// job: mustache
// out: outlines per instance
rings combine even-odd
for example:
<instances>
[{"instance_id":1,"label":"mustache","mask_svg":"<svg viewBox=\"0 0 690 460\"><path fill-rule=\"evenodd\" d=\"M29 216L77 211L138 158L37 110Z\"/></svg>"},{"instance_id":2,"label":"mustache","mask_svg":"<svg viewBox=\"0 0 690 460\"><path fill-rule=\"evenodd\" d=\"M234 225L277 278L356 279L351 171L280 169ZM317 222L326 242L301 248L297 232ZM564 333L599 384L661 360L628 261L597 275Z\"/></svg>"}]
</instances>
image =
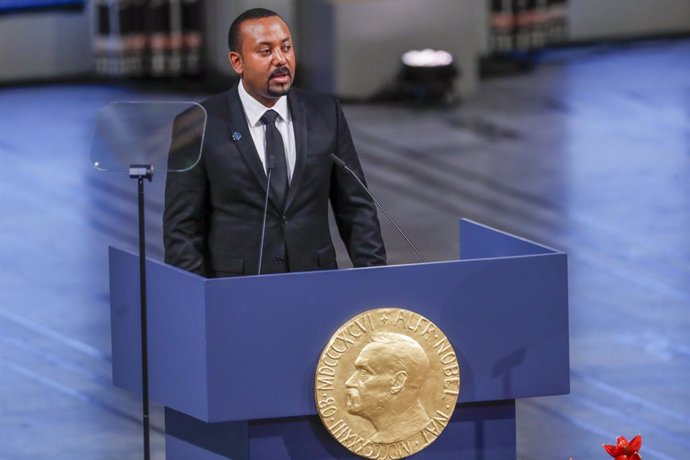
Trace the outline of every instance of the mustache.
<instances>
[{"instance_id":1,"label":"mustache","mask_svg":"<svg viewBox=\"0 0 690 460\"><path fill-rule=\"evenodd\" d=\"M276 69L270 74L269 78L272 78L281 76L286 75L290 75L290 71L288 67L284 66L283 66Z\"/></svg>"}]
</instances>

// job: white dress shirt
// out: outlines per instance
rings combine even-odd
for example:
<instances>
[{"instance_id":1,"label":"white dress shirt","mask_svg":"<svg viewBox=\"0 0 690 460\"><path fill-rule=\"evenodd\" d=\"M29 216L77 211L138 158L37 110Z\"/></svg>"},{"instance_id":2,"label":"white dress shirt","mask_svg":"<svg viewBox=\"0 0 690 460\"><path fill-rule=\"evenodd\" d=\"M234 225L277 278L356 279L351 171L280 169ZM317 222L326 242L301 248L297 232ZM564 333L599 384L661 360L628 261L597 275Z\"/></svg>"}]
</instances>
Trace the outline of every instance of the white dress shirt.
<instances>
[{"instance_id":1,"label":"white dress shirt","mask_svg":"<svg viewBox=\"0 0 690 460\"><path fill-rule=\"evenodd\" d=\"M242 81L239 82L238 89L239 95L247 121L251 135L260 159L266 172L266 128L261 119L266 111L272 109L276 111L279 115L276 119L275 125L282 137L284 146L286 151L286 160L288 172L288 180L291 181L294 170L296 159L296 148L294 130L293 124L286 96L281 96L273 107L266 107L250 95L245 89Z\"/></svg>"}]
</instances>

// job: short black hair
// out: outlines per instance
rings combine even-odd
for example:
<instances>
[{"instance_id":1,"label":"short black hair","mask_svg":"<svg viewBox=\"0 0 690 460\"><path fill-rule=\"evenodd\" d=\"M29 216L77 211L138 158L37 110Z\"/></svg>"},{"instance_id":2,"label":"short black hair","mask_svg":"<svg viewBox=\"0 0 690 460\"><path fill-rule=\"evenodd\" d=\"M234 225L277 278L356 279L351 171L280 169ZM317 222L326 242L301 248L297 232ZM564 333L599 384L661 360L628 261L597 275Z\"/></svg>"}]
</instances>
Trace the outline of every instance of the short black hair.
<instances>
[{"instance_id":1,"label":"short black hair","mask_svg":"<svg viewBox=\"0 0 690 460\"><path fill-rule=\"evenodd\" d=\"M276 16L282 19L282 17L275 12L271 10L263 8L252 8L239 15L232 23L229 29L228 36L228 42L229 50L232 51L239 52L241 47L240 40L240 27L243 22L250 20Z\"/></svg>"}]
</instances>

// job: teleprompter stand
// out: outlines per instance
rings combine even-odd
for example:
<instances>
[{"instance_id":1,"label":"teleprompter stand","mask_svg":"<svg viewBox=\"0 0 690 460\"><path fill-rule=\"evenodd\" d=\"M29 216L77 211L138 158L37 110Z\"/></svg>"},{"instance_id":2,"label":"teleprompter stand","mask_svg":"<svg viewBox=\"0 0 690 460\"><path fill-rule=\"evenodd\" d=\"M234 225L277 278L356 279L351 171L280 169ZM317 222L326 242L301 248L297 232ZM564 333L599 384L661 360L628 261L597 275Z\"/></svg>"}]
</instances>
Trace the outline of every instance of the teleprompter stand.
<instances>
[{"instance_id":1,"label":"teleprompter stand","mask_svg":"<svg viewBox=\"0 0 690 460\"><path fill-rule=\"evenodd\" d=\"M144 181L152 181L155 166L158 170L182 173L194 167L199 161L206 120L206 113L202 106L194 102L174 101L126 101L111 103L100 109L97 115L95 133L91 149L91 161L94 167L101 171L128 172L130 178L137 180L138 192L138 280L129 287L133 289L137 282L139 294L136 306L138 311L137 342L140 346L137 355L140 368L138 379L139 393L142 398L142 413L144 460L150 460L149 381L149 361L147 307L147 278L144 193Z\"/></svg>"},{"instance_id":2,"label":"teleprompter stand","mask_svg":"<svg viewBox=\"0 0 690 460\"><path fill-rule=\"evenodd\" d=\"M146 259L145 218L144 195L144 180L152 181L154 168L150 165L130 165L129 172L130 178L137 180L138 194L138 231L139 253L140 317L141 370L142 418L144 450L144 460L150 460L150 429L149 406L148 367L147 308Z\"/></svg>"}]
</instances>

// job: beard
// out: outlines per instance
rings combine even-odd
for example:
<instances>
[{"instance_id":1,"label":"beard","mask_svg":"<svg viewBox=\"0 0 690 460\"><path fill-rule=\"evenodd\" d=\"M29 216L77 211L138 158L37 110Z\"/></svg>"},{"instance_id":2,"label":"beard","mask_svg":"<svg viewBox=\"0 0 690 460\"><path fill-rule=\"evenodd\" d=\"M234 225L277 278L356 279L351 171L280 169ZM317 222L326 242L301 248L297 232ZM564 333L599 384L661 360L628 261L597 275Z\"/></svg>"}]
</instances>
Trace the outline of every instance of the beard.
<instances>
[{"instance_id":1,"label":"beard","mask_svg":"<svg viewBox=\"0 0 690 460\"><path fill-rule=\"evenodd\" d=\"M269 86L267 90L268 95L274 97L280 97L286 95L290 92L291 86L289 83L285 85L277 88Z\"/></svg>"}]
</instances>

